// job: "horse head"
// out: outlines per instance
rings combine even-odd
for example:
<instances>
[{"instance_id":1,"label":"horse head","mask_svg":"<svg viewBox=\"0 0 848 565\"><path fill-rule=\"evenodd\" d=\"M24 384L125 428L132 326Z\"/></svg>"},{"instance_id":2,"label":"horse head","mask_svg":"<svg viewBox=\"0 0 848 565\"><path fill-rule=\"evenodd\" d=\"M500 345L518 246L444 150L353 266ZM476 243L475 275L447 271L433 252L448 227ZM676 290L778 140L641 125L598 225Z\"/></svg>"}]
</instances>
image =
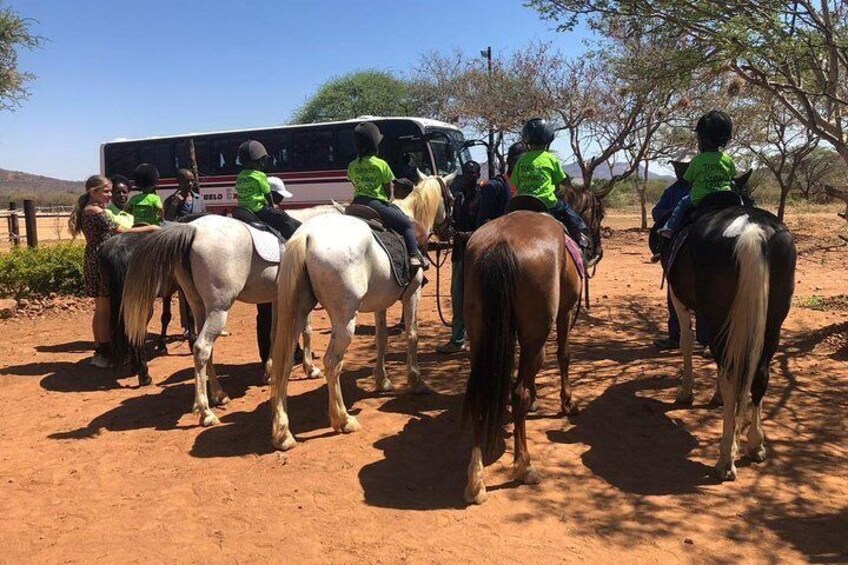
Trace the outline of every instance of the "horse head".
<instances>
[{"instance_id":1,"label":"horse head","mask_svg":"<svg viewBox=\"0 0 848 565\"><path fill-rule=\"evenodd\" d=\"M451 220L454 198L449 188L457 176L456 172L443 177L439 176L429 176L418 170L419 181L411 193L405 198L396 202L404 212L422 225L428 233L435 231L438 237L443 241L447 238Z\"/></svg>"}]
</instances>

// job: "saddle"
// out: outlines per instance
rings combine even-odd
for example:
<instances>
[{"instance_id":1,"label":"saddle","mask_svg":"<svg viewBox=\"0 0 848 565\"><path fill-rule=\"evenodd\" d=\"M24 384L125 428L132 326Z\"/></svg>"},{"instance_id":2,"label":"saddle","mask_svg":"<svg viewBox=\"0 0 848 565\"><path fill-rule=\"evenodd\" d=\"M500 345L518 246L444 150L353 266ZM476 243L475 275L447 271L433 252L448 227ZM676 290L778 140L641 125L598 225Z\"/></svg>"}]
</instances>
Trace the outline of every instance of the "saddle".
<instances>
[{"instance_id":1,"label":"saddle","mask_svg":"<svg viewBox=\"0 0 848 565\"><path fill-rule=\"evenodd\" d=\"M286 242L281 233L261 220L255 213L243 208L238 207L229 212L234 219L241 221L256 230L269 233L277 238L280 244L284 244Z\"/></svg>"},{"instance_id":2,"label":"saddle","mask_svg":"<svg viewBox=\"0 0 848 565\"><path fill-rule=\"evenodd\" d=\"M245 223L251 236L253 242L253 246L258 255L264 260L272 263L279 264L281 259L281 248L285 244L285 240L279 232L275 229L261 221L253 212L242 208L237 208L231 211L231 215L235 219Z\"/></svg>"},{"instance_id":3,"label":"saddle","mask_svg":"<svg viewBox=\"0 0 848 565\"><path fill-rule=\"evenodd\" d=\"M411 280L411 272L406 244L402 236L386 227L378 213L370 206L358 204L350 204L345 209L344 214L362 220L369 226L376 241L388 256L393 276L398 285L402 287L408 286Z\"/></svg>"}]
</instances>

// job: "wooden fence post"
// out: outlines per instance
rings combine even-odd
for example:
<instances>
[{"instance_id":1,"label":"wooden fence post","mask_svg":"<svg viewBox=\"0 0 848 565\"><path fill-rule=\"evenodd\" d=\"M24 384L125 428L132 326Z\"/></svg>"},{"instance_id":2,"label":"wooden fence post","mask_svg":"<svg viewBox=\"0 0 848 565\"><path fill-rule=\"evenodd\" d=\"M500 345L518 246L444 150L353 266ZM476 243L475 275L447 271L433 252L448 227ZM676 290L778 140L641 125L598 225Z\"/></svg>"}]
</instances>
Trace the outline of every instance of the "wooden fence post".
<instances>
[{"instance_id":1,"label":"wooden fence post","mask_svg":"<svg viewBox=\"0 0 848 565\"><path fill-rule=\"evenodd\" d=\"M7 219L9 236L12 246L16 247L20 247L20 231L17 210L17 202L9 202L8 209L9 211L9 215Z\"/></svg>"},{"instance_id":2,"label":"wooden fence post","mask_svg":"<svg viewBox=\"0 0 848 565\"><path fill-rule=\"evenodd\" d=\"M24 210L27 245L30 248L36 248L38 245L35 204L33 200L24 200Z\"/></svg>"}]
</instances>

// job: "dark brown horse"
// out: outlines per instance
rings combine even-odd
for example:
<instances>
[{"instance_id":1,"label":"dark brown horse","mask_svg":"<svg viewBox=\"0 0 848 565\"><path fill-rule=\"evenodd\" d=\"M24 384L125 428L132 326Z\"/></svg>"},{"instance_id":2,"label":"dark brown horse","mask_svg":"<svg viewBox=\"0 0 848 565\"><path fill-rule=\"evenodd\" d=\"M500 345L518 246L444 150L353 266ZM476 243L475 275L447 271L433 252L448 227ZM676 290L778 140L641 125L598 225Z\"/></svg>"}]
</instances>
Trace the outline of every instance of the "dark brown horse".
<instances>
[{"instance_id":1,"label":"dark brown horse","mask_svg":"<svg viewBox=\"0 0 848 565\"><path fill-rule=\"evenodd\" d=\"M581 216L588 227L593 246L592 253L593 258L587 267L593 267L603 258L602 235L602 221L605 215L605 210L602 198L607 194L599 195L591 190L579 189L572 187L565 192L564 198L571 206L577 214Z\"/></svg>"},{"instance_id":2,"label":"dark brown horse","mask_svg":"<svg viewBox=\"0 0 848 565\"><path fill-rule=\"evenodd\" d=\"M550 216L538 212L517 211L487 223L473 234L468 243L465 255L464 311L470 342L471 369L463 408L464 418L471 418L474 430L474 443L465 494L467 502L482 503L486 497L483 475L483 446L490 453L500 436L510 395L515 432L514 478L528 484L539 482L539 477L531 463L527 446L525 420L535 393L535 378L544 361L544 346L552 328L556 323L558 344L557 355L561 376L561 407L564 414L575 414L577 410L568 381L569 357L568 337L581 290L581 279L575 263L567 251L562 225ZM512 382L516 342L520 344L518 378Z\"/></svg>"}]
</instances>

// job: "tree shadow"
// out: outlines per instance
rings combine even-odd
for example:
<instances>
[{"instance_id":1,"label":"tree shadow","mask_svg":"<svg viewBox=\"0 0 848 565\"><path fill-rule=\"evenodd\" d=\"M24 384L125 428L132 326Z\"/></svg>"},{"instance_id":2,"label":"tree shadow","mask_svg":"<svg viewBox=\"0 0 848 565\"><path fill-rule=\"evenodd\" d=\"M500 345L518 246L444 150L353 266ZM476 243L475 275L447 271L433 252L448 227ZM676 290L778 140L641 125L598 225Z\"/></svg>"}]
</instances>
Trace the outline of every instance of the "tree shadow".
<instances>
[{"instance_id":1,"label":"tree shadow","mask_svg":"<svg viewBox=\"0 0 848 565\"><path fill-rule=\"evenodd\" d=\"M687 459L687 455L698 445L697 439L687 431L682 421L669 417L666 413L680 408L651 398L636 396L640 391L665 389L675 385L671 379L656 378L624 382L611 386L585 408L573 421L574 427L567 431L548 431L547 435L551 442L588 445L590 449L581 456L584 465L596 475L618 489L631 494L650 495L682 494L696 492L700 486L717 483L709 466Z\"/></svg>"},{"instance_id":2,"label":"tree shadow","mask_svg":"<svg viewBox=\"0 0 848 565\"><path fill-rule=\"evenodd\" d=\"M766 520L768 525L780 538L789 543L806 556L811 563L848 563L848 514L848 508L831 514L817 514L806 516L796 516L788 515L777 518Z\"/></svg>"},{"instance_id":3,"label":"tree shadow","mask_svg":"<svg viewBox=\"0 0 848 565\"><path fill-rule=\"evenodd\" d=\"M123 369L100 369L91 365L90 360L86 358L75 363L67 362L39 362L7 367L0 370L0 375L21 376L44 376L39 383L43 389L55 392L89 392L110 390L122 388L137 388L137 386L125 386L118 381L129 376Z\"/></svg>"}]
</instances>

